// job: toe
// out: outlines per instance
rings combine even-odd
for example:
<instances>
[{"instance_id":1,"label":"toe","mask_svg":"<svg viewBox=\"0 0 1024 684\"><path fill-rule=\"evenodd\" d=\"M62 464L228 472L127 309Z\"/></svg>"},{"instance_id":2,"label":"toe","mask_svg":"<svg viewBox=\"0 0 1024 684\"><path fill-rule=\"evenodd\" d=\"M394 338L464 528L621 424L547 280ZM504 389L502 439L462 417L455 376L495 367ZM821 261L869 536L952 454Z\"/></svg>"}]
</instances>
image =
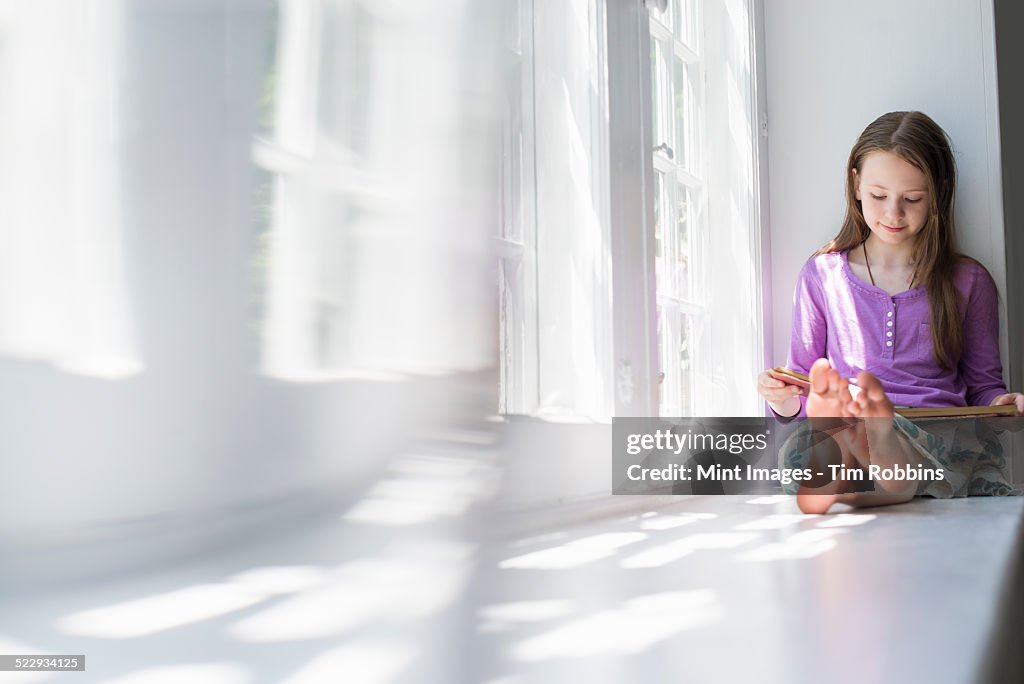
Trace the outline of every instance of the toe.
<instances>
[{"instance_id":1,"label":"toe","mask_svg":"<svg viewBox=\"0 0 1024 684\"><path fill-rule=\"evenodd\" d=\"M849 381L845 378L839 378L837 385L837 390L838 396L844 405L849 404L853 400L849 390Z\"/></svg>"},{"instance_id":2,"label":"toe","mask_svg":"<svg viewBox=\"0 0 1024 684\"><path fill-rule=\"evenodd\" d=\"M861 391L862 402L861 400L862 415L872 415L887 416L892 414L892 406L881 383L876 376L870 373L861 371L856 379Z\"/></svg>"},{"instance_id":3,"label":"toe","mask_svg":"<svg viewBox=\"0 0 1024 684\"><path fill-rule=\"evenodd\" d=\"M831 368L827 359L821 358L814 362L809 373L811 388L812 392L820 394L827 392L829 380L829 372Z\"/></svg>"},{"instance_id":4,"label":"toe","mask_svg":"<svg viewBox=\"0 0 1024 684\"><path fill-rule=\"evenodd\" d=\"M827 374L828 376L828 394L832 396L841 396L841 386L842 380L837 371L830 369Z\"/></svg>"},{"instance_id":5,"label":"toe","mask_svg":"<svg viewBox=\"0 0 1024 684\"><path fill-rule=\"evenodd\" d=\"M862 392L866 392L874 398L880 393L884 396L884 390L878 378L872 374L866 371L861 371L857 377L857 385L861 388Z\"/></svg>"}]
</instances>

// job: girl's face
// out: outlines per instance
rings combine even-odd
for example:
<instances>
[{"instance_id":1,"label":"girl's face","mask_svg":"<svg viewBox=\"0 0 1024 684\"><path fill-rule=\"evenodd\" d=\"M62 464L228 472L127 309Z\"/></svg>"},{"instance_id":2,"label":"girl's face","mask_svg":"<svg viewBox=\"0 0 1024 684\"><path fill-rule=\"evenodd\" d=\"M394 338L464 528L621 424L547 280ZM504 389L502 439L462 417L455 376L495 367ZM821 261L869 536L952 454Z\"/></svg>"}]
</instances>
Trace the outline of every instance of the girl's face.
<instances>
[{"instance_id":1,"label":"girl's face","mask_svg":"<svg viewBox=\"0 0 1024 684\"><path fill-rule=\"evenodd\" d=\"M923 172L899 156L888 151L874 151L865 156L860 173L853 169L856 200L860 201L865 220L875 238L889 244L896 245L913 241L927 222L930 203L927 178Z\"/></svg>"}]
</instances>

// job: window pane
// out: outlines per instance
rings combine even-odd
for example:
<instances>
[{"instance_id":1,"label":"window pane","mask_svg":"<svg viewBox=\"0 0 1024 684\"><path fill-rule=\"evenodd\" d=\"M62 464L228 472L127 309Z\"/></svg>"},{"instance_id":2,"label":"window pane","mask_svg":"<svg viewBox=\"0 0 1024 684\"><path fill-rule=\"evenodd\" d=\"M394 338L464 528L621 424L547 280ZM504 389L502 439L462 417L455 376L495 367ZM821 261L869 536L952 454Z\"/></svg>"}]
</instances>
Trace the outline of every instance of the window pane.
<instances>
[{"instance_id":1,"label":"window pane","mask_svg":"<svg viewBox=\"0 0 1024 684\"><path fill-rule=\"evenodd\" d=\"M685 120L688 108L694 106L686 89L685 74L685 66L680 59L676 58L674 64L673 84L674 88L674 120L677 130L675 150L678 162L685 165L690 141L687 136Z\"/></svg>"},{"instance_id":2,"label":"window pane","mask_svg":"<svg viewBox=\"0 0 1024 684\"><path fill-rule=\"evenodd\" d=\"M698 53L697 30L697 4L698 0L672 0L675 6L674 17L674 31L676 38L693 51Z\"/></svg>"},{"instance_id":3,"label":"window pane","mask_svg":"<svg viewBox=\"0 0 1024 684\"><path fill-rule=\"evenodd\" d=\"M693 405L692 346L693 334L692 317L687 314L679 314L678 343L677 350L679 402L680 406L680 415L687 416L693 415Z\"/></svg>"},{"instance_id":4,"label":"window pane","mask_svg":"<svg viewBox=\"0 0 1024 684\"><path fill-rule=\"evenodd\" d=\"M653 89L653 117L654 145L657 149L660 145L666 145L671 149L674 145L673 136L672 115L670 110L669 99L672 87L669 69L671 52L668 45L651 37L651 69Z\"/></svg>"},{"instance_id":5,"label":"window pane","mask_svg":"<svg viewBox=\"0 0 1024 684\"><path fill-rule=\"evenodd\" d=\"M696 153L697 117L699 104L694 89L696 80L697 66L685 64L681 59L675 58L673 79L674 83L674 117L676 128L676 161L693 175L699 175L699 159Z\"/></svg>"},{"instance_id":6,"label":"window pane","mask_svg":"<svg viewBox=\"0 0 1024 684\"><path fill-rule=\"evenodd\" d=\"M661 416L676 416L681 415L678 356L675 352L678 347L679 333L679 320L678 307L674 304L664 301L659 301L657 307L659 376L659 406Z\"/></svg>"},{"instance_id":7,"label":"window pane","mask_svg":"<svg viewBox=\"0 0 1024 684\"><path fill-rule=\"evenodd\" d=\"M667 380L665 350L665 330L664 319L665 313L664 308L659 301L656 305L657 334L658 356L658 405L662 415L672 415L668 412L668 397L672 395L667 389Z\"/></svg>"},{"instance_id":8,"label":"window pane","mask_svg":"<svg viewBox=\"0 0 1024 684\"><path fill-rule=\"evenodd\" d=\"M661 172L655 171L655 204L654 208L655 222L656 289L659 294L675 295L673 268L673 255L675 251L673 236L672 223L675 219L675 213L671 196L672 184L669 178Z\"/></svg>"},{"instance_id":9,"label":"window pane","mask_svg":"<svg viewBox=\"0 0 1024 684\"><path fill-rule=\"evenodd\" d=\"M650 10L650 15L664 25L671 29L675 22L675 17L677 14L674 9L675 0L668 0L664 11L660 11L653 5Z\"/></svg>"},{"instance_id":10,"label":"window pane","mask_svg":"<svg viewBox=\"0 0 1024 684\"><path fill-rule=\"evenodd\" d=\"M659 397L660 415L665 416L689 416L694 414L693 390L693 354L694 324L692 315L681 312L678 305L670 301L660 300L657 307L659 375Z\"/></svg>"},{"instance_id":11,"label":"window pane","mask_svg":"<svg viewBox=\"0 0 1024 684\"><path fill-rule=\"evenodd\" d=\"M689 188L680 184L677 188L677 200L675 216L675 228L673 276L673 283L676 295L683 299L690 299L691 291L691 281L690 266L692 262L691 235L693 231L694 201L697 195Z\"/></svg>"},{"instance_id":12,"label":"window pane","mask_svg":"<svg viewBox=\"0 0 1024 684\"><path fill-rule=\"evenodd\" d=\"M655 227L655 254L657 260L661 260L664 256L664 234L662 227L661 197L664 184L664 174L655 171L654 209Z\"/></svg>"}]
</instances>

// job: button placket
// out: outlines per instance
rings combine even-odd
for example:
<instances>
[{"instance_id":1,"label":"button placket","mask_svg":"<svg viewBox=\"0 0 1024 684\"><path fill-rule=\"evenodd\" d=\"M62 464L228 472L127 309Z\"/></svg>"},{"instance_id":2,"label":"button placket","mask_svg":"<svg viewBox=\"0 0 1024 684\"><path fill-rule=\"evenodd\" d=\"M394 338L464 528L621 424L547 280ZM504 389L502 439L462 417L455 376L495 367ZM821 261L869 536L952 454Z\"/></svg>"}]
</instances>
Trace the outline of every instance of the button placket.
<instances>
[{"instance_id":1,"label":"button placket","mask_svg":"<svg viewBox=\"0 0 1024 684\"><path fill-rule=\"evenodd\" d=\"M884 334L882 339L884 340L883 353L883 358L892 358L894 343L894 316L895 302L890 299L889 302L891 308L887 311L883 320L884 324L882 328Z\"/></svg>"}]
</instances>

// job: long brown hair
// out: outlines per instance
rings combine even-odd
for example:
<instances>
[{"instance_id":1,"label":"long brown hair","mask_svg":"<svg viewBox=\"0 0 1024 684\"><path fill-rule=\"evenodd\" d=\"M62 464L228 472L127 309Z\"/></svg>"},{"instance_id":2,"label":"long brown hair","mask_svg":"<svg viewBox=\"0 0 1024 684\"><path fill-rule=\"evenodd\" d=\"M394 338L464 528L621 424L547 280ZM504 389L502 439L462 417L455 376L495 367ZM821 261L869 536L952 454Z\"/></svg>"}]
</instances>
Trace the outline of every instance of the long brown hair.
<instances>
[{"instance_id":1,"label":"long brown hair","mask_svg":"<svg viewBox=\"0 0 1024 684\"><path fill-rule=\"evenodd\" d=\"M860 202L856 198L854 169L860 174L866 156L875 151L886 151L897 155L923 172L927 179L930 208L927 221L917 236L913 253L917 282L926 284L931 316L931 336L934 356L943 369L950 370L956 365L963 348L964 336L959 313L958 294L954 284L954 268L963 255L957 252L954 221L954 201L956 182L955 163L950 141L943 129L925 114L915 111L898 111L882 115L866 127L852 148L846 168L846 213L842 227L834 239L819 250L817 254L845 251L858 246L870 236L871 232L864 218Z\"/></svg>"}]
</instances>

